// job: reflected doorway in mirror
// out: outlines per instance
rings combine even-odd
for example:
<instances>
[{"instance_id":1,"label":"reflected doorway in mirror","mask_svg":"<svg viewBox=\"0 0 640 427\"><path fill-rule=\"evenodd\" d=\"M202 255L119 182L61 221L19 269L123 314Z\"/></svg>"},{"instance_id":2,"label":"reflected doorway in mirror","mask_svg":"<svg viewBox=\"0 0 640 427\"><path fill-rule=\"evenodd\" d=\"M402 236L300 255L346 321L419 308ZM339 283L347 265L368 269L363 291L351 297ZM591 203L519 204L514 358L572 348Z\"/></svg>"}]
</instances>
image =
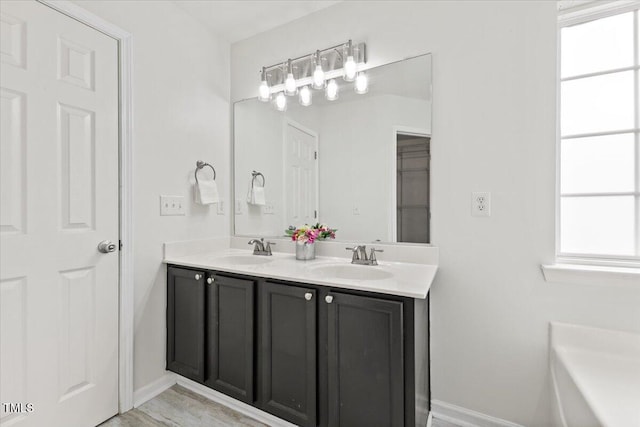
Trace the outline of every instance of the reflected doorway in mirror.
<instances>
[{"instance_id":1,"label":"reflected doorway in mirror","mask_svg":"<svg viewBox=\"0 0 640 427\"><path fill-rule=\"evenodd\" d=\"M431 156L430 151L431 137L423 130L398 127L394 130L396 156L395 167L396 172L395 176L396 210L391 214L393 230L393 241L411 243L430 243L430 162Z\"/></svg>"}]
</instances>

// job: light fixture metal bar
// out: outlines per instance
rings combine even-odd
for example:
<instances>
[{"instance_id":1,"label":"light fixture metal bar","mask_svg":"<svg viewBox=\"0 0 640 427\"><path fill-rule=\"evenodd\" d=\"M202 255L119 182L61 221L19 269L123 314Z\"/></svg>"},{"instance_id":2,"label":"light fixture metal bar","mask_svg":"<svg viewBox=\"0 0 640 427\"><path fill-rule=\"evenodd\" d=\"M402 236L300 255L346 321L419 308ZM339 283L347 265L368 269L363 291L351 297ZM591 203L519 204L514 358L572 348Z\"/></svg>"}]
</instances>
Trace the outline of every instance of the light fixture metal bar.
<instances>
[{"instance_id":1,"label":"light fixture metal bar","mask_svg":"<svg viewBox=\"0 0 640 427\"><path fill-rule=\"evenodd\" d=\"M320 50L320 60L327 79L337 77L341 74L345 59L343 52L348 47L348 42L344 43ZM311 83L317 50L305 55L290 59L298 86ZM272 93L280 90L286 77L287 67L289 59L279 63L262 68L266 71L266 78ZM366 43L362 42L363 43L353 44L353 53L354 59L358 65L365 64L367 60Z\"/></svg>"},{"instance_id":2,"label":"light fixture metal bar","mask_svg":"<svg viewBox=\"0 0 640 427\"><path fill-rule=\"evenodd\" d=\"M354 45L353 49L363 53L358 53L359 57L362 63L367 63L366 54L366 43L362 42ZM323 49L319 50L321 57L328 52L340 48L344 50L348 45L349 41L339 44ZM294 63L300 60L307 59L312 56L316 54L318 50L312 52L292 59L290 60ZM268 70L273 69L271 68L281 67L286 61L281 62L264 67ZM357 58L355 62L359 62Z\"/></svg>"}]
</instances>

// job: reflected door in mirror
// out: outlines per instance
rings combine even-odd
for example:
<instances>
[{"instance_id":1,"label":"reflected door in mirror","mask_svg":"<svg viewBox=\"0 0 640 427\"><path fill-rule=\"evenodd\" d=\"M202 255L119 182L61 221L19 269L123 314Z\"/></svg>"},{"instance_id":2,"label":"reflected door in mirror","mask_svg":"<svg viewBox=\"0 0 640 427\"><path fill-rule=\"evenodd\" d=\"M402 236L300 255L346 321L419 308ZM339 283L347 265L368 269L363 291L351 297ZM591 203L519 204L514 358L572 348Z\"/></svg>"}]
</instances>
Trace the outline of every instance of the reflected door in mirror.
<instances>
[{"instance_id":1,"label":"reflected door in mirror","mask_svg":"<svg viewBox=\"0 0 640 427\"><path fill-rule=\"evenodd\" d=\"M292 121L288 120L286 124L285 139L285 181L286 217L287 225L296 226L315 223L317 219L318 200L317 196L318 176L317 160L318 138L313 131L306 129Z\"/></svg>"}]
</instances>

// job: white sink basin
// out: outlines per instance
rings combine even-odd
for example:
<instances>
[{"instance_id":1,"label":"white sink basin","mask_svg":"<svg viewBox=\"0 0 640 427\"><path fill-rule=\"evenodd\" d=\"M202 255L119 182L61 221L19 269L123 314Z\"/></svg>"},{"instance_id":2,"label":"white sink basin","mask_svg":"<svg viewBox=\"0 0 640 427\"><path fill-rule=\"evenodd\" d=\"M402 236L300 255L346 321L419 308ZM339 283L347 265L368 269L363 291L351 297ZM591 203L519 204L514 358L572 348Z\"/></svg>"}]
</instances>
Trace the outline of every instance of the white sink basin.
<instances>
[{"instance_id":1,"label":"white sink basin","mask_svg":"<svg viewBox=\"0 0 640 427\"><path fill-rule=\"evenodd\" d=\"M272 261L271 257L266 256L246 255L231 255L220 258L217 260L228 264L243 265L257 265L264 264L268 263Z\"/></svg>"},{"instance_id":2,"label":"white sink basin","mask_svg":"<svg viewBox=\"0 0 640 427\"><path fill-rule=\"evenodd\" d=\"M347 264L333 264L329 265L318 266L312 269L314 272L323 276L323 278L332 278L352 280L382 280L391 278L394 275L388 271L382 270L380 266L370 266Z\"/></svg>"}]
</instances>

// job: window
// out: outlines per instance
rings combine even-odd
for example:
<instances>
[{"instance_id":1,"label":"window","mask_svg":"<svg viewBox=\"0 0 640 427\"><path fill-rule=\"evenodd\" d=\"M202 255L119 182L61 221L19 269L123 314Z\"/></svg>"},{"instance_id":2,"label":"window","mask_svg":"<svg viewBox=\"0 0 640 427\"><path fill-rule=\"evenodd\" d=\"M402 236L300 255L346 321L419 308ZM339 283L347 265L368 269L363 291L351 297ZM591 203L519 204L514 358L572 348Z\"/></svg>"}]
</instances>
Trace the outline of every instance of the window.
<instances>
[{"instance_id":1,"label":"window","mask_svg":"<svg viewBox=\"0 0 640 427\"><path fill-rule=\"evenodd\" d=\"M622 10L597 12L582 17L560 18L560 102L559 145L558 256L565 260L596 262L627 262L634 265L640 261L640 93L639 60L640 54L639 1Z\"/></svg>"}]
</instances>

